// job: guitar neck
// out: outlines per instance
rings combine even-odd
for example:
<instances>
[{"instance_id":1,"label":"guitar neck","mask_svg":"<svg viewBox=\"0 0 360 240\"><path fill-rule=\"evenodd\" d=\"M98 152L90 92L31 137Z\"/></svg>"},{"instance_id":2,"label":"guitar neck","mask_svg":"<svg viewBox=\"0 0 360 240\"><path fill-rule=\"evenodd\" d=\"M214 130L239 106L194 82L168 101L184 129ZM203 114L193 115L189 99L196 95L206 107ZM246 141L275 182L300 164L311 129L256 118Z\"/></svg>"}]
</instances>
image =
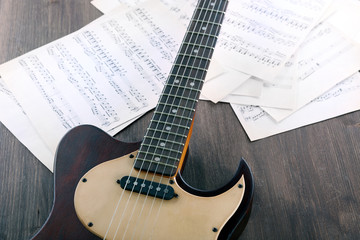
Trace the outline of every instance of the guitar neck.
<instances>
[{"instance_id":1,"label":"guitar neck","mask_svg":"<svg viewBox=\"0 0 360 240\"><path fill-rule=\"evenodd\" d=\"M149 126L139 150L134 165L136 169L158 173L163 175L172 176L176 173L188 138L196 107L211 59L225 13L228 1L226 0L200 0L195 10L176 58L155 110Z\"/></svg>"}]
</instances>

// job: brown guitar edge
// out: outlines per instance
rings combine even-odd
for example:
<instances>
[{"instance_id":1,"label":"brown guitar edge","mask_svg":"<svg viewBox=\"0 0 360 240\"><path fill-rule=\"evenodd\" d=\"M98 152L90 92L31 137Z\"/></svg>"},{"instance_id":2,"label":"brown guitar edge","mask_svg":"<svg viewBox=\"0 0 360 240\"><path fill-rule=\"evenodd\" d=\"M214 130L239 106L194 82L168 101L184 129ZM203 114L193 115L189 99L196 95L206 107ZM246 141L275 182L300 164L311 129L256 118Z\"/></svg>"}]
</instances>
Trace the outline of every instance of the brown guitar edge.
<instances>
[{"instance_id":1,"label":"brown guitar edge","mask_svg":"<svg viewBox=\"0 0 360 240\"><path fill-rule=\"evenodd\" d=\"M245 183L246 187L243 199L239 207L221 230L219 235L218 240L237 240L245 228L247 224L248 220L250 216L254 191L254 179L250 168L245 160L241 158L237 171L231 180L226 184L222 187L218 189L209 191L200 190L192 187L185 182L181 175L181 173L177 175L177 180L179 185L186 191L192 194L199 196L209 197L218 195L227 191L237 183L242 176L244 176Z\"/></svg>"},{"instance_id":2,"label":"brown guitar edge","mask_svg":"<svg viewBox=\"0 0 360 240\"><path fill-rule=\"evenodd\" d=\"M60 142L57 150L54 165L54 196L53 205L49 216L41 228L31 239L34 240L48 240L50 236L56 237L53 239L76 239L99 240L100 238L91 233L82 225L77 216L74 207L73 199L75 190L78 182L85 173L95 166L106 161L117 158L137 150L140 146L140 142L136 143L126 143L119 141L96 127L89 125L80 125L70 130L63 138Z\"/></svg>"}]
</instances>

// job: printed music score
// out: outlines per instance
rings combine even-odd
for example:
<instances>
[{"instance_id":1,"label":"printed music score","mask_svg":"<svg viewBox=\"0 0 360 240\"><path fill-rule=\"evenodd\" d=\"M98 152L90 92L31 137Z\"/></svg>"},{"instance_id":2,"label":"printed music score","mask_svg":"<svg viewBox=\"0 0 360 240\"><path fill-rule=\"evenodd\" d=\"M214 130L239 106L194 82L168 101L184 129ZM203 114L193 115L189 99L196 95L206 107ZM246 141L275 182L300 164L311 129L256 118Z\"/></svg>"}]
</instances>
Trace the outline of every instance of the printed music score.
<instances>
[{"instance_id":1,"label":"printed music score","mask_svg":"<svg viewBox=\"0 0 360 240\"><path fill-rule=\"evenodd\" d=\"M304 39L310 31L316 24L330 4L331 0L315 1L290 1L286 0L272 1L259 0L261 1L245 0L243 1L230 1L223 30L219 38L219 50L214 57L221 57L226 65L251 75L272 83L276 83L276 77Z\"/></svg>"},{"instance_id":2,"label":"printed music score","mask_svg":"<svg viewBox=\"0 0 360 240\"><path fill-rule=\"evenodd\" d=\"M160 13L165 11L160 4L157 8L150 8L145 5L126 12L122 10L104 16L76 32L17 58L0 66L0 72L6 85L14 95L23 109L17 112L25 111L30 123L53 155L59 142L68 129L81 124L91 124L111 133L116 133L137 118L155 106L182 38L185 27L170 18L163 22ZM1 96L5 90L2 88Z\"/></svg>"},{"instance_id":3,"label":"printed music score","mask_svg":"<svg viewBox=\"0 0 360 240\"><path fill-rule=\"evenodd\" d=\"M357 72L325 93L311 101L311 102L285 119L279 124L264 110L259 107L232 104L232 107L237 116L247 133L251 141L253 141L284 132L297 128L328 119L360 109L360 73Z\"/></svg>"},{"instance_id":4,"label":"printed music score","mask_svg":"<svg viewBox=\"0 0 360 240\"><path fill-rule=\"evenodd\" d=\"M313 29L297 51L296 58L293 65L297 67L297 71L292 72L295 76L297 84L297 100L296 107L291 110L279 109L264 107L262 108L276 120L280 121L289 116L340 82L359 70L360 58L360 47L347 38L336 28L327 21L324 21Z\"/></svg>"}]
</instances>

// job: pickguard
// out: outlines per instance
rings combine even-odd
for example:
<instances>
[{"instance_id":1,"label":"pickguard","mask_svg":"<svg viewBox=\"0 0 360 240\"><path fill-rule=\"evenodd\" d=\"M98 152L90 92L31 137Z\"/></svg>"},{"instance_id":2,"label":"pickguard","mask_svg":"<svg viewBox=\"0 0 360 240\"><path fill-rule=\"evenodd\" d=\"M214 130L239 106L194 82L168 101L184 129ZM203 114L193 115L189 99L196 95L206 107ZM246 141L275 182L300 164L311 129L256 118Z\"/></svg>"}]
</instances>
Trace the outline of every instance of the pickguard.
<instances>
[{"instance_id":1,"label":"pickguard","mask_svg":"<svg viewBox=\"0 0 360 240\"><path fill-rule=\"evenodd\" d=\"M130 154L119 158L99 164L86 173L80 180L75 192L74 202L77 215L84 226L99 237L109 239L153 239L157 240L174 239L217 239L222 228L239 207L246 189L244 176L226 192L212 197L202 197L191 194L183 190L179 185L175 177L171 178L135 170L133 164L134 159ZM175 192L175 197L169 200L165 200L122 189L116 181L124 176L131 176L171 186ZM131 154L136 155L137 151Z\"/></svg>"}]
</instances>

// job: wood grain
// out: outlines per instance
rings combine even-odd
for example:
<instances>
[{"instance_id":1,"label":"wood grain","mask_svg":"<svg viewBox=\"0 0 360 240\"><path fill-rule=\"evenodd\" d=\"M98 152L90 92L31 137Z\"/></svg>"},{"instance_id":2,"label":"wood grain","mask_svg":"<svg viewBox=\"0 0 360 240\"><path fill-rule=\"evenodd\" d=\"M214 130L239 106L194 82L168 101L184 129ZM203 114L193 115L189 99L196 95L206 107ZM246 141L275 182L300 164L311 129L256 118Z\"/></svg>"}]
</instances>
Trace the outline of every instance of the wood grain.
<instances>
[{"instance_id":1,"label":"wood grain","mask_svg":"<svg viewBox=\"0 0 360 240\"><path fill-rule=\"evenodd\" d=\"M255 179L255 193L252 212L247 226L240 239L360 239L360 189L358 185L360 181L360 112L357 112L254 142L250 142L228 104L215 104L200 101L197 109L194 128L189 150L189 157L184 170L184 177L189 184L200 189L209 189L218 188L229 180L235 172L241 156L245 158L252 169ZM29 239L44 223L50 211L53 199L53 175L8 131L4 125L0 123L0 240L11 240ZM101 15L99 11L92 7L89 0L42 0L22 1L0 0L0 64L68 34L78 29ZM128 142L139 141L144 134L150 118L149 113L117 135L118 139Z\"/></svg>"}]
</instances>

